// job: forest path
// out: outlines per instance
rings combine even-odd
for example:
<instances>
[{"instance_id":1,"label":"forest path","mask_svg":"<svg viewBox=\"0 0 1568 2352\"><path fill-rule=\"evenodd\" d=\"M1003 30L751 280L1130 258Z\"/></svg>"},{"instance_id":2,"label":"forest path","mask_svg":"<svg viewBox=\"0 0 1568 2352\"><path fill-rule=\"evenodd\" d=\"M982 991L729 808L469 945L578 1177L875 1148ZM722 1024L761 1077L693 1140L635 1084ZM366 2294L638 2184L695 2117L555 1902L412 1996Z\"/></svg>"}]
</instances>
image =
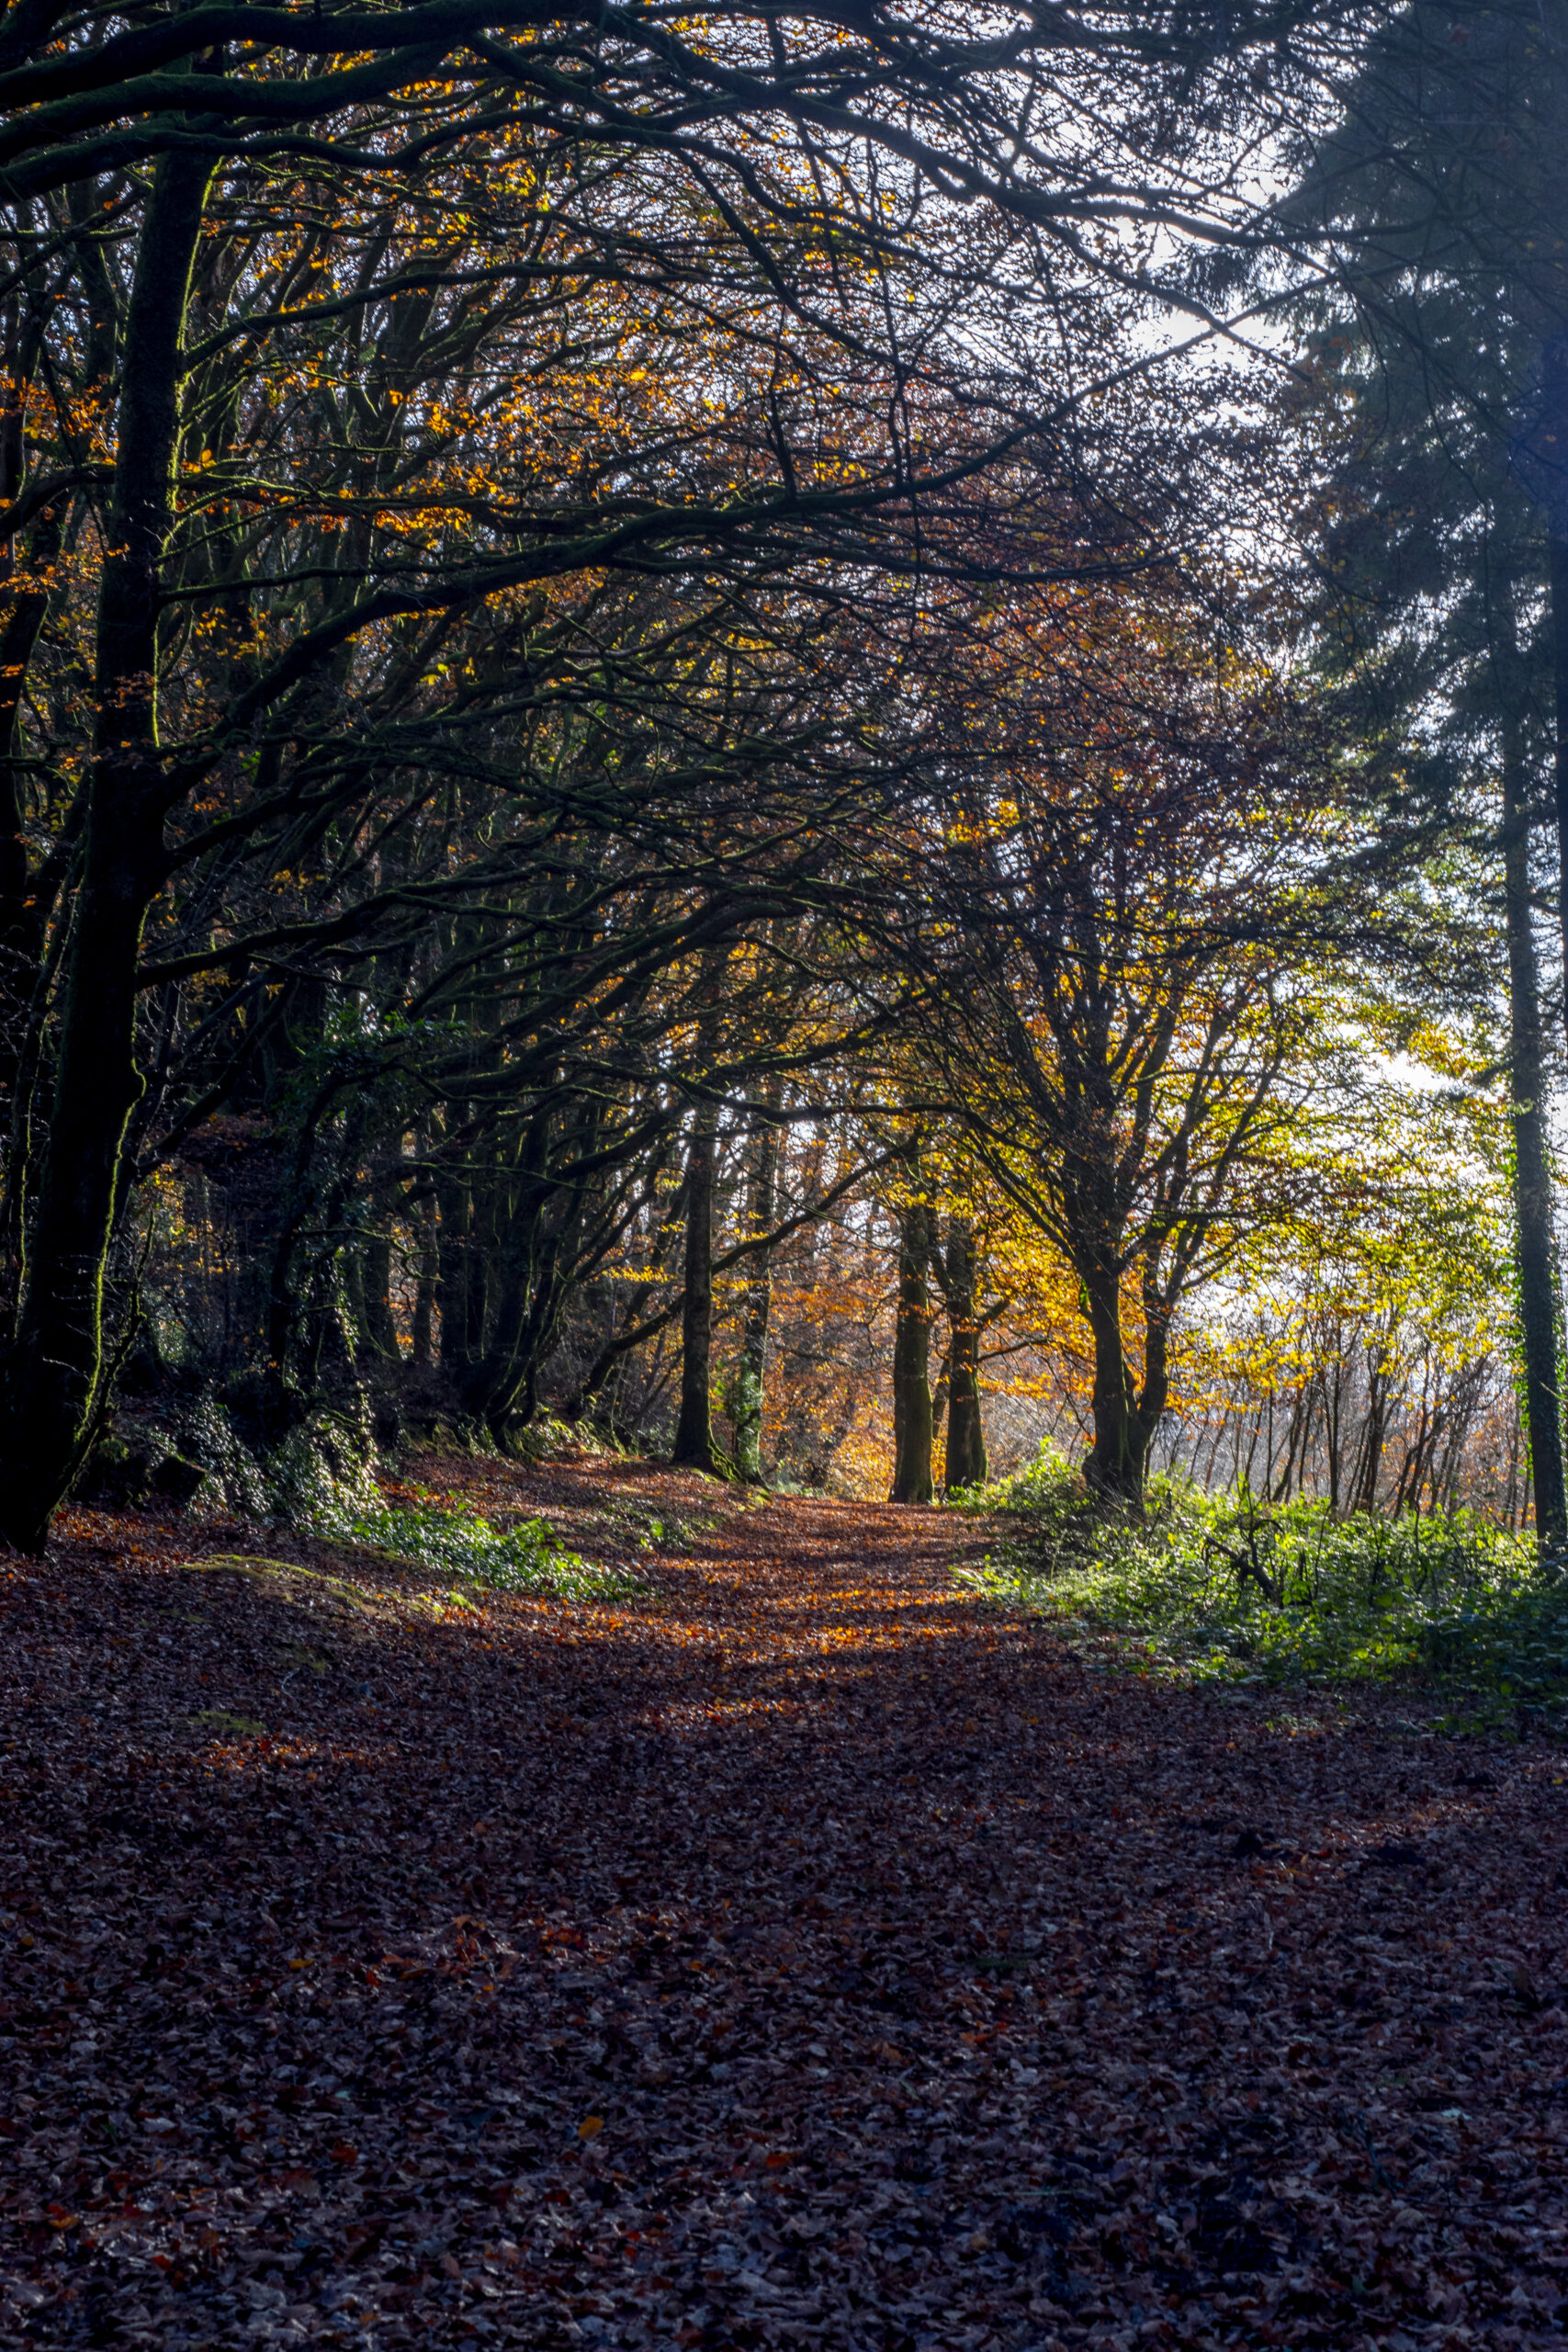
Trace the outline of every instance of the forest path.
<instances>
[{"instance_id":1,"label":"forest path","mask_svg":"<svg viewBox=\"0 0 1568 2352\"><path fill-rule=\"evenodd\" d=\"M823 2346L845 2352L1027 2352L1053 2346L1557 2346L1568 2317L1562 2148L1568 2118L1562 1968L1563 1761L1547 1751L1441 1742L1392 1709L1190 1691L1088 1672L1041 1623L976 1603L946 1573L987 1531L957 1516L784 1498L762 1505L637 1464L464 1474L610 1553L657 1511L667 1538L648 1602L581 1609L495 1598L479 1610L374 1561L209 1531L75 1514L45 1566L0 1564L6 1619L0 2162L6 2336L25 2345L713 2347Z\"/></svg>"}]
</instances>

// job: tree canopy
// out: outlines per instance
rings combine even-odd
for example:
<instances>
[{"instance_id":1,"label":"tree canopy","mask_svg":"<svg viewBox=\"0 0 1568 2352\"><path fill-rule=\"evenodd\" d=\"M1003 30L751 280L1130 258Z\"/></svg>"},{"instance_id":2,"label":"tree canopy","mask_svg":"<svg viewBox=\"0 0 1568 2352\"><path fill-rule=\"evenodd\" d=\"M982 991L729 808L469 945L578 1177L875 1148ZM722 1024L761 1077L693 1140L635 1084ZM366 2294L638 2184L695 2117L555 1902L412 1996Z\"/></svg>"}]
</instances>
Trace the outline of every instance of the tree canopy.
<instances>
[{"instance_id":1,"label":"tree canopy","mask_svg":"<svg viewBox=\"0 0 1568 2352\"><path fill-rule=\"evenodd\" d=\"M0 1080L5 1086L0 1529L33 1549L119 1412L166 1396L188 1451L204 1413L260 1458L304 1423L452 1420L506 1446L549 1412L662 1438L708 1471L937 1488L972 1488L998 1453L1071 1429L1096 1489L1136 1502L1160 1460L1201 1461L1231 1363L1265 1419L1295 1395L1288 1480L1306 1476L1305 1388L1240 1331L1324 1331L1358 1297L1361 1468L1324 1477L1363 1507L1497 1489L1495 1446L1516 1461L1507 1511L1564 1536L1551 1087L1562 1055L1551 813L1568 809L1568 595L1554 484L1562 332L1558 25L1550 11L1121 8L479 8L14 7L0 28L7 551L0 681ZM1510 1249L1478 1248L1462 1312L1444 1275L1395 1295L1333 1275L1383 1228L1341 1181L1393 1069L1469 1106L1465 1186L1509 1191ZM1438 1479L1427 1397L1396 1482L1382 1481L1395 1362L1455 1380L1458 1329L1496 1414Z\"/></svg>"}]
</instances>

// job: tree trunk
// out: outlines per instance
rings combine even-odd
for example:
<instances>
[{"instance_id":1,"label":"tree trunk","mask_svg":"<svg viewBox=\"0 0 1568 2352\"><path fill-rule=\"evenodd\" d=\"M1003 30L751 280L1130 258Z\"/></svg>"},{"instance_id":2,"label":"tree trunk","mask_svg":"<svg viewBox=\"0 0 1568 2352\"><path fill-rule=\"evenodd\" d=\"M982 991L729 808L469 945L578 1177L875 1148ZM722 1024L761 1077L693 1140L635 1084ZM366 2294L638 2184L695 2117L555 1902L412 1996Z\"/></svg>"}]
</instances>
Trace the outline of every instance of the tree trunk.
<instances>
[{"instance_id":1,"label":"tree trunk","mask_svg":"<svg viewBox=\"0 0 1568 2352\"><path fill-rule=\"evenodd\" d=\"M62 545L62 528L58 517L51 517L34 534L28 554L28 572L16 591L0 641L0 1069L10 1084L19 1059L23 1011L32 989L41 930L33 900L24 829L21 720L25 689L34 650L47 616L51 594L51 574Z\"/></svg>"},{"instance_id":2,"label":"tree trunk","mask_svg":"<svg viewBox=\"0 0 1568 2352\"><path fill-rule=\"evenodd\" d=\"M161 565L171 518L183 324L211 162L178 153L158 164L139 247L126 324L118 447L96 626L96 731L83 865L66 973L54 1090L17 1327L0 1389L0 1533L24 1551L39 1552L91 1432L103 1374L103 1290L130 1121L143 1087L134 1051L138 963L146 913L164 877L164 820L171 799L159 747L156 684Z\"/></svg>"},{"instance_id":3,"label":"tree trunk","mask_svg":"<svg viewBox=\"0 0 1568 2352\"><path fill-rule=\"evenodd\" d=\"M948 1496L986 1484L988 1469L982 1421L978 1376L979 1340L976 1303L977 1269L974 1230L964 1219L950 1219L945 1261L945 1295L950 1328L948 1410L943 1486Z\"/></svg>"},{"instance_id":4,"label":"tree trunk","mask_svg":"<svg viewBox=\"0 0 1568 2352\"><path fill-rule=\"evenodd\" d=\"M537 1374L557 1340L578 1266L587 1186L585 1179L563 1182L551 1176L542 1158L527 1182L517 1187L503 1226L503 1238L493 1252L493 1293L485 1352L471 1368L463 1399L468 1409L487 1423L499 1443L531 1421L537 1408Z\"/></svg>"},{"instance_id":5,"label":"tree trunk","mask_svg":"<svg viewBox=\"0 0 1568 2352\"><path fill-rule=\"evenodd\" d=\"M712 1322L712 1221L717 1119L705 1108L699 1113L689 1150L686 1186L685 1261L682 1323L682 1345L680 1411L671 1455L672 1464L722 1476L727 1467L718 1453L712 1430L711 1388Z\"/></svg>"},{"instance_id":6,"label":"tree trunk","mask_svg":"<svg viewBox=\"0 0 1568 2352\"><path fill-rule=\"evenodd\" d=\"M438 1217L435 1232L435 1308L439 1319L441 1364L458 1386L465 1380L482 1337L470 1329L470 1284L468 1265L472 1216L471 1187L467 1176L443 1169L436 1178L434 1189Z\"/></svg>"},{"instance_id":7,"label":"tree trunk","mask_svg":"<svg viewBox=\"0 0 1568 2352\"><path fill-rule=\"evenodd\" d=\"M1308 1391L1305 1385L1295 1393L1288 1432L1283 1465L1272 1487L1270 1499L1277 1504L1286 1501L1290 1496L1297 1446L1303 1437L1303 1416L1306 1408Z\"/></svg>"},{"instance_id":8,"label":"tree trunk","mask_svg":"<svg viewBox=\"0 0 1568 2352\"><path fill-rule=\"evenodd\" d=\"M371 1349L379 1355L396 1361L401 1357L390 1300L391 1263L391 1238L386 1231L367 1237L363 1245L361 1263L361 1302L364 1335Z\"/></svg>"},{"instance_id":9,"label":"tree trunk","mask_svg":"<svg viewBox=\"0 0 1568 2352\"><path fill-rule=\"evenodd\" d=\"M1554 711L1554 793L1558 857L1558 906L1563 985L1563 1017L1568 1025L1568 538L1553 529L1548 541Z\"/></svg>"},{"instance_id":10,"label":"tree trunk","mask_svg":"<svg viewBox=\"0 0 1568 2352\"><path fill-rule=\"evenodd\" d=\"M1081 1273L1085 1310L1092 1336L1094 1359L1092 1396L1093 1442L1082 1467L1088 1487L1106 1498L1142 1510L1149 1445L1164 1406L1163 1387L1152 1421L1143 1414L1122 1339L1120 1273L1112 1262L1100 1261Z\"/></svg>"},{"instance_id":11,"label":"tree trunk","mask_svg":"<svg viewBox=\"0 0 1568 2352\"><path fill-rule=\"evenodd\" d=\"M900 1226L899 1280L893 1368L893 1389L896 1461L890 1499L897 1503L929 1504L933 1498L932 1454L933 1416L929 1377L931 1319L929 1276L931 1250L930 1214L923 1204L916 1203L904 1211Z\"/></svg>"},{"instance_id":12,"label":"tree trunk","mask_svg":"<svg viewBox=\"0 0 1568 2352\"><path fill-rule=\"evenodd\" d=\"M63 543L65 497L38 518L19 555L8 536L0 560L10 585L9 607L0 639L0 1082L11 1092L22 1057L26 1010L38 976L49 893L35 888L25 831L25 777L21 720L33 656L53 599L62 593L54 572ZM32 297L20 303L5 356L9 394L0 434L0 494L11 508L26 488L26 409L42 353L49 306L36 287ZM93 390L101 392L109 355L90 333L88 357ZM94 241L85 239L80 252L87 277L103 277L102 255Z\"/></svg>"},{"instance_id":13,"label":"tree trunk","mask_svg":"<svg viewBox=\"0 0 1568 2352\"><path fill-rule=\"evenodd\" d=\"M1524 763L1515 728L1506 726L1504 750L1505 914L1508 967L1514 1197L1521 1346L1525 1381L1525 1417L1529 1464L1536 1489L1538 1538L1555 1546L1568 1539L1561 1430L1551 1202L1544 1128L1541 1020L1529 895L1529 822Z\"/></svg>"},{"instance_id":14,"label":"tree trunk","mask_svg":"<svg viewBox=\"0 0 1568 2352\"><path fill-rule=\"evenodd\" d=\"M433 1360L434 1319L438 1268L437 1232L434 1195L423 1202L416 1231L419 1253L412 1329L411 1361L417 1369L429 1369Z\"/></svg>"},{"instance_id":15,"label":"tree trunk","mask_svg":"<svg viewBox=\"0 0 1568 2352\"><path fill-rule=\"evenodd\" d=\"M735 1466L742 1478L752 1484L763 1483L761 1448L765 1395L766 1351L772 1300L771 1255L764 1250L752 1258L741 1306L741 1338L731 1413L735 1432ZM750 1233L765 1233L773 1223L780 1131L771 1121L761 1129L750 1178L746 1217ZM776 1091L767 1107L776 1108Z\"/></svg>"}]
</instances>

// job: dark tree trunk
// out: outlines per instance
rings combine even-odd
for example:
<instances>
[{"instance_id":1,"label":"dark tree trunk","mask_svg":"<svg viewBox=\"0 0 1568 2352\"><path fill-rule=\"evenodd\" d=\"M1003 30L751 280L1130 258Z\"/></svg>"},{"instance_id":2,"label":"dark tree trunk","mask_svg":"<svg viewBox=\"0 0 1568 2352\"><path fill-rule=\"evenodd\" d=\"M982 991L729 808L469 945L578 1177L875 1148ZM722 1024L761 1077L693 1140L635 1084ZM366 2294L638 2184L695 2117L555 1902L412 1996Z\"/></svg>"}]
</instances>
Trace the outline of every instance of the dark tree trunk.
<instances>
[{"instance_id":1,"label":"dark tree trunk","mask_svg":"<svg viewBox=\"0 0 1568 2352\"><path fill-rule=\"evenodd\" d=\"M1087 1486L1100 1497L1142 1510L1149 1452L1166 1406L1168 1385L1167 1357L1168 1311L1158 1299L1145 1299L1147 1317L1145 1380L1141 1395L1122 1341L1121 1277L1112 1261L1104 1258L1080 1272L1085 1311L1092 1335L1094 1366L1092 1394L1093 1442L1082 1466Z\"/></svg>"},{"instance_id":2,"label":"dark tree trunk","mask_svg":"<svg viewBox=\"0 0 1568 2352\"><path fill-rule=\"evenodd\" d=\"M468 1267L471 1214L470 1189L467 1181L444 1171L436 1180L435 1192L439 1216L435 1245L435 1303L440 1323L440 1362L460 1385L479 1347L480 1335L470 1330L470 1287Z\"/></svg>"},{"instance_id":3,"label":"dark tree trunk","mask_svg":"<svg viewBox=\"0 0 1568 2352\"><path fill-rule=\"evenodd\" d=\"M765 1397L766 1351L772 1302L771 1255L765 1249L752 1258L741 1303L739 1357L735 1380L731 1416L735 1431L735 1465L741 1477L756 1485L763 1479L761 1447ZM774 1219L779 1137L777 1126L765 1123L758 1138L748 1187L747 1225L751 1236L767 1232Z\"/></svg>"},{"instance_id":4,"label":"dark tree trunk","mask_svg":"<svg viewBox=\"0 0 1568 2352\"><path fill-rule=\"evenodd\" d=\"M17 549L7 537L0 562L11 585L9 605L0 640L0 1078L10 1091L20 1057L24 1007L31 992L43 932L43 896L30 888L29 859L25 834L21 718L33 654L55 594L54 570L63 541L63 497L34 525L16 571ZM43 345L48 305L36 298L23 302L5 355L10 394L0 427L0 495L10 508L25 488L26 447L25 413ZM83 256L103 272L97 246L85 240ZM95 346L94 356L101 362L107 355Z\"/></svg>"},{"instance_id":5,"label":"dark tree trunk","mask_svg":"<svg viewBox=\"0 0 1568 2352\"><path fill-rule=\"evenodd\" d=\"M0 1069L9 1077L17 1065L22 1008L30 991L40 937L29 881L28 857L24 837L20 725L24 689L37 641L47 616L51 597L50 574L63 537L59 519L51 518L32 536L28 577L17 587L0 640Z\"/></svg>"},{"instance_id":6,"label":"dark tree trunk","mask_svg":"<svg viewBox=\"0 0 1568 2352\"><path fill-rule=\"evenodd\" d=\"M422 1202L416 1229L419 1251L411 1338L411 1361L415 1367L427 1370L433 1362L434 1323L438 1270L437 1236L434 1202L433 1196Z\"/></svg>"},{"instance_id":7,"label":"dark tree trunk","mask_svg":"<svg viewBox=\"0 0 1568 2352\"><path fill-rule=\"evenodd\" d=\"M904 1211L900 1225L898 1294L893 1363L893 1390L896 1461L890 1499L897 1503L930 1504L934 1493L932 1468L933 1416L929 1371L931 1313L929 1283L931 1251L930 1214L923 1204L916 1203Z\"/></svg>"},{"instance_id":8,"label":"dark tree trunk","mask_svg":"<svg viewBox=\"0 0 1568 2352\"><path fill-rule=\"evenodd\" d=\"M1329 1490L1328 1499L1331 1512L1338 1516L1341 1489L1343 1401L1343 1369L1341 1360L1336 1358L1331 1379L1325 1374L1324 1383L1325 1434Z\"/></svg>"},{"instance_id":9,"label":"dark tree trunk","mask_svg":"<svg viewBox=\"0 0 1568 2352\"><path fill-rule=\"evenodd\" d=\"M1554 716L1554 794L1558 854L1558 907L1563 986L1563 1016L1568 1024L1568 538L1554 531L1549 541L1549 558Z\"/></svg>"},{"instance_id":10,"label":"dark tree trunk","mask_svg":"<svg viewBox=\"0 0 1568 2352\"><path fill-rule=\"evenodd\" d=\"M976 1301L977 1266L973 1229L964 1219L951 1219L945 1258L945 1295L951 1334L948 1359L948 1397L944 1487L949 1495L985 1484L989 1473L982 1423L978 1376L979 1338Z\"/></svg>"},{"instance_id":11,"label":"dark tree trunk","mask_svg":"<svg viewBox=\"0 0 1568 2352\"><path fill-rule=\"evenodd\" d=\"M681 1407L671 1455L671 1463L722 1476L727 1467L716 1446L712 1425L711 1391L712 1320L712 1221L717 1124L710 1112L700 1113L689 1149L686 1182L685 1259L682 1323L682 1341Z\"/></svg>"},{"instance_id":12,"label":"dark tree trunk","mask_svg":"<svg viewBox=\"0 0 1568 2352\"><path fill-rule=\"evenodd\" d=\"M378 1354L396 1360L401 1357L390 1300L391 1263L391 1241L389 1233L372 1234L364 1243L361 1261L363 1332L369 1346Z\"/></svg>"},{"instance_id":13,"label":"dark tree trunk","mask_svg":"<svg viewBox=\"0 0 1568 2352\"><path fill-rule=\"evenodd\" d=\"M137 968L146 913L164 877L164 821L171 797L158 743L156 689L161 563L171 520L172 469L177 435L181 345L190 276L211 164L204 157L174 153L158 164L139 247L126 325L117 458L97 617L95 692L97 718L82 871L66 973L56 1073L20 1313L0 1393L0 1532L22 1550L38 1553L90 1435L103 1373L103 1286L121 1177L125 1134L144 1084L135 1060Z\"/></svg>"},{"instance_id":14,"label":"dark tree trunk","mask_svg":"<svg viewBox=\"0 0 1568 2352\"><path fill-rule=\"evenodd\" d=\"M1504 758L1505 911L1508 965L1514 1193L1520 1330L1525 1382L1525 1419L1529 1464L1536 1489L1536 1521L1540 1540L1557 1546L1568 1540L1561 1428L1551 1200L1544 1127L1542 1038L1537 966L1530 914L1527 781L1516 729L1506 726Z\"/></svg>"}]
</instances>

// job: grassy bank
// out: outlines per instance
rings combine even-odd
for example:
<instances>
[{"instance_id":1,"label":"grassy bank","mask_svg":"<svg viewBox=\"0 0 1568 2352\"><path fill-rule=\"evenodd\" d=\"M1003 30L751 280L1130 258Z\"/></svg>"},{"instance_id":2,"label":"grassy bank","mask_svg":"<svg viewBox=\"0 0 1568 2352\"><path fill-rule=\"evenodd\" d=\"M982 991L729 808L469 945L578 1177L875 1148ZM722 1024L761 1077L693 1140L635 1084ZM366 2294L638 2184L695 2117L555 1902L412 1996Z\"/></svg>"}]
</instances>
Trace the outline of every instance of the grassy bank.
<instances>
[{"instance_id":1,"label":"grassy bank","mask_svg":"<svg viewBox=\"0 0 1568 2352\"><path fill-rule=\"evenodd\" d=\"M1106 1510L1059 1459L1047 1454L987 1495L987 1505L1014 1512L1016 1532L966 1578L979 1589L1039 1610L1080 1634L1097 1663L1188 1679L1282 1686L1393 1680L1495 1714L1523 1706L1553 1713L1568 1703L1568 1576L1539 1566L1533 1539L1499 1531L1468 1515L1337 1518L1325 1504L1299 1501L1279 1508L1233 1495L1209 1496L1181 1482L1155 1481L1143 1519Z\"/></svg>"}]
</instances>

